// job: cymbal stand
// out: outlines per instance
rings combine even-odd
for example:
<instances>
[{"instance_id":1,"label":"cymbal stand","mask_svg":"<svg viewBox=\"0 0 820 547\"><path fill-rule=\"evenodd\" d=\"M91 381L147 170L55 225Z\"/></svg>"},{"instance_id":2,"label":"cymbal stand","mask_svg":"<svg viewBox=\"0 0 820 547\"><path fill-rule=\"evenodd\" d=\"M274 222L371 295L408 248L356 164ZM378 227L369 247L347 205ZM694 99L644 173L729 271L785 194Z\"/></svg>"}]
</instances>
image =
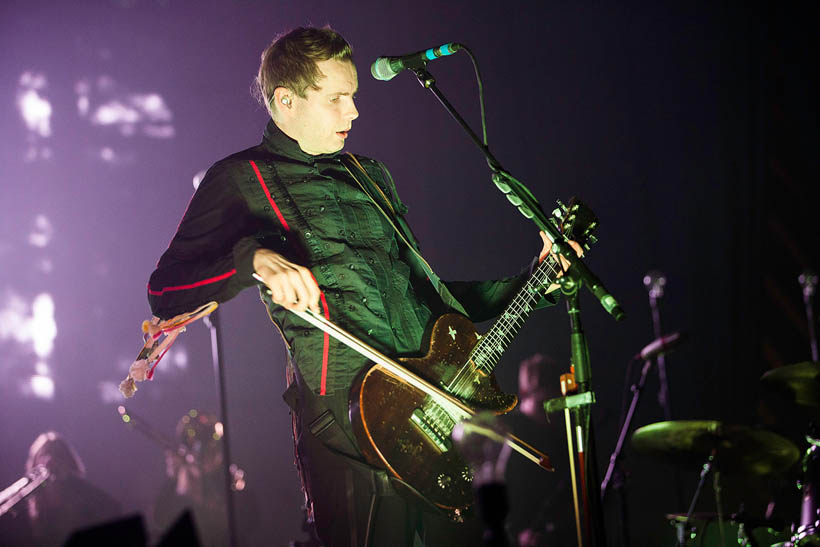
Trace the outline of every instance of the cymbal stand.
<instances>
[{"instance_id":1,"label":"cymbal stand","mask_svg":"<svg viewBox=\"0 0 820 547\"><path fill-rule=\"evenodd\" d=\"M716 450L713 449L702 467L698 484L687 512L685 520L677 524L677 541L679 546L682 547L685 545L686 537L686 529L694 511L698 499L706 479L713 467L716 454Z\"/></svg>"},{"instance_id":2,"label":"cymbal stand","mask_svg":"<svg viewBox=\"0 0 820 547\"><path fill-rule=\"evenodd\" d=\"M803 297L808 323L808 329L810 341L812 361L816 362L819 360L818 355L818 347L815 329L815 324L813 310L813 298L818 280L817 274L810 270L806 270L799 276L798 280L802 287Z\"/></svg>"}]
</instances>

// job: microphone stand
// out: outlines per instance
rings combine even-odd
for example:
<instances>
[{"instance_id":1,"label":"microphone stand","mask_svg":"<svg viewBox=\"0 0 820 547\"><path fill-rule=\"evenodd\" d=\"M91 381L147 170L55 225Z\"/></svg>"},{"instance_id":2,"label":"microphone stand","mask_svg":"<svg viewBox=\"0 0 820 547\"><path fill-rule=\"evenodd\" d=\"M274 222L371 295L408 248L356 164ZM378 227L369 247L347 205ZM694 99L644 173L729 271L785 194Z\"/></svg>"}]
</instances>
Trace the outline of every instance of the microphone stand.
<instances>
[{"instance_id":1,"label":"microphone stand","mask_svg":"<svg viewBox=\"0 0 820 547\"><path fill-rule=\"evenodd\" d=\"M617 301L607 290L601 282L574 252L567 239L551 222L530 190L503 168L500 163L435 85L435 78L427 71L425 62L420 62L418 67L409 67L424 88L430 90L442 105L481 150L492 172L492 181L514 206L527 218L532 220L551 240L554 252L563 256L571 264L561 279L562 289L568 297L568 309L571 325L571 345L579 392L573 396L581 430L579 437L587 446L580 446L586 465L585 484L590 516L587 523L591 530L592 543L597 547L604 547L606 543L602 505L600 501L600 483L597 477L597 465L591 415L589 407L594 401L594 393L591 388L591 372L587 345L581 324L578 303L578 290L585 285L609 314L617 320L623 319L624 313ZM565 403L571 398L563 398Z\"/></svg>"},{"instance_id":2,"label":"microphone stand","mask_svg":"<svg viewBox=\"0 0 820 547\"><path fill-rule=\"evenodd\" d=\"M652 363L652 359L647 359L641 371L639 381L631 386L633 397L621 428L615 448L610 458L604 479L601 483L601 502L605 501L610 482L618 475L612 487L620 494L621 530L623 544L625 547L631 544L627 516L627 504L623 482L622 471L615 470L628 434L630 430L632 421Z\"/></svg>"},{"instance_id":3,"label":"microphone stand","mask_svg":"<svg viewBox=\"0 0 820 547\"><path fill-rule=\"evenodd\" d=\"M648 293L653 325L653 333L656 340L663 335L660 312L660 301L663 297L666 283L666 277L662 271L650 271L644 276L643 281ZM669 382L665 359L665 352L661 352L656 357L659 385L657 400L663 412L665 421L672 421L672 414L669 390ZM680 469L676 468L674 472L674 478L675 494L678 505L682 506L684 502L684 487Z\"/></svg>"},{"instance_id":4,"label":"microphone stand","mask_svg":"<svg viewBox=\"0 0 820 547\"><path fill-rule=\"evenodd\" d=\"M231 470L230 443L227 409L227 399L225 386L221 330L220 325L220 310L216 309L209 315L202 318L210 331L213 366L223 428L222 442L224 475L225 479L225 493L229 546L234 547L238 546L236 531L236 517L233 493L233 482Z\"/></svg>"},{"instance_id":5,"label":"microphone stand","mask_svg":"<svg viewBox=\"0 0 820 547\"><path fill-rule=\"evenodd\" d=\"M643 282L648 291L653 325L653 331L654 339L659 339L663 334L660 314L659 303L664 295L664 289L666 282L666 277L662 272L654 271L650 271L644 277ZM656 358L659 382L658 402L663 411L665 421L672 420L671 403L669 397L669 386L664 353L662 351Z\"/></svg>"},{"instance_id":6,"label":"microphone stand","mask_svg":"<svg viewBox=\"0 0 820 547\"><path fill-rule=\"evenodd\" d=\"M798 280L801 285L802 289L804 304L808 325L808 330L810 342L811 356L813 362L818 362L818 347L815 329L813 307L813 299L818 281L818 275L810 270L806 270L799 276Z\"/></svg>"}]
</instances>

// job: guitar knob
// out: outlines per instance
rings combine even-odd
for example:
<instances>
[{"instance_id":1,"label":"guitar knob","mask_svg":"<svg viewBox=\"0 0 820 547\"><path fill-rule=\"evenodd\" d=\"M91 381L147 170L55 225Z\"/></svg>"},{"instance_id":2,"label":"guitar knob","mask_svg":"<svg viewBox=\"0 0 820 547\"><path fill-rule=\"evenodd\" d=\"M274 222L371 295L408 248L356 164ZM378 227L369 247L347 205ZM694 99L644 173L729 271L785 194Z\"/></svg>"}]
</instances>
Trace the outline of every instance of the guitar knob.
<instances>
[{"instance_id":1,"label":"guitar knob","mask_svg":"<svg viewBox=\"0 0 820 547\"><path fill-rule=\"evenodd\" d=\"M442 473L437 476L437 483L439 488L444 489L448 488L452 482L452 478L448 475Z\"/></svg>"},{"instance_id":2,"label":"guitar knob","mask_svg":"<svg viewBox=\"0 0 820 547\"><path fill-rule=\"evenodd\" d=\"M469 467L463 467L461 473L461 477L463 481L467 482L471 482L473 479L473 475Z\"/></svg>"}]
</instances>

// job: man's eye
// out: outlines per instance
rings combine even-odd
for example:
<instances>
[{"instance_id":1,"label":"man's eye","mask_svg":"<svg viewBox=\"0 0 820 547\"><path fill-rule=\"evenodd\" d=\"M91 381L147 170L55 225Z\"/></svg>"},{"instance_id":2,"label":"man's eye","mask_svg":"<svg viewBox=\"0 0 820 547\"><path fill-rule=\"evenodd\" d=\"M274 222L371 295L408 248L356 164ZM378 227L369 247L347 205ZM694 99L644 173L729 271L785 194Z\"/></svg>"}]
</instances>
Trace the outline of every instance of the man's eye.
<instances>
[{"instance_id":1,"label":"man's eye","mask_svg":"<svg viewBox=\"0 0 820 547\"><path fill-rule=\"evenodd\" d=\"M338 102L340 98L341 97L335 96L337 97L333 97L329 100L332 102Z\"/></svg>"}]
</instances>

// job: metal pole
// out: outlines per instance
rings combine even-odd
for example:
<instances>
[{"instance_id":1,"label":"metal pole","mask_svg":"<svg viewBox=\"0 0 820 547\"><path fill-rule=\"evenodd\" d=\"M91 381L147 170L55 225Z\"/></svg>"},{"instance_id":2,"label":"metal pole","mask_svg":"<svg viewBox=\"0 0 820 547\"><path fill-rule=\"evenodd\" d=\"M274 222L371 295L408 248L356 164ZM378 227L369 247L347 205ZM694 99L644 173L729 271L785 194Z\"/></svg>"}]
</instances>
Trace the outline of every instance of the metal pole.
<instances>
[{"instance_id":1,"label":"metal pole","mask_svg":"<svg viewBox=\"0 0 820 547\"><path fill-rule=\"evenodd\" d=\"M222 344L220 324L220 309L216 310L204 318L205 324L210 329L212 356L215 382L219 404L219 414L223 427L222 441L223 463L223 469L225 480L225 495L229 543L230 547L237 547L235 506L233 496L233 481L230 469L232 459L230 453L230 443L227 407L227 400L225 387Z\"/></svg>"}]
</instances>

